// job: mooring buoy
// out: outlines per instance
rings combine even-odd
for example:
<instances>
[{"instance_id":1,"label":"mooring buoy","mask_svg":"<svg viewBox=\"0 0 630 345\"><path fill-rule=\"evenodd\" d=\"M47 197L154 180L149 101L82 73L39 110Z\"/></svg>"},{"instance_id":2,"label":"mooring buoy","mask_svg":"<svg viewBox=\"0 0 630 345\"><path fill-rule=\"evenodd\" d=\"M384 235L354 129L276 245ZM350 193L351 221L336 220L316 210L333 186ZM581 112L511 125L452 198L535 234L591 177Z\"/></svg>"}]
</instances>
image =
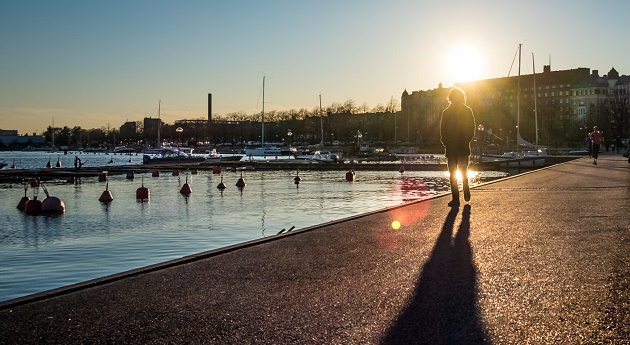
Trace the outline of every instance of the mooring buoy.
<instances>
[{"instance_id":1,"label":"mooring buoy","mask_svg":"<svg viewBox=\"0 0 630 345\"><path fill-rule=\"evenodd\" d=\"M226 185L223 181L223 175L221 175L221 182L217 185L218 186L216 187L222 191L226 188Z\"/></svg>"},{"instance_id":2,"label":"mooring buoy","mask_svg":"<svg viewBox=\"0 0 630 345\"><path fill-rule=\"evenodd\" d=\"M299 169L296 173L296 176L294 178L294 183L298 186L301 181L302 180L300 176L299 175Z\"/></svg>"},{"instance_id":3,"label":"mooring buoy","mask_svg":"<svg viewBox=\"0 0 630 345\"><path fill-rule=\"evenodd\" d=\"M241 176L236 183L236 186L240 188L244 188L246 185L245 180L243 178L243 174L241 171Z\"/></svg>"},{"instance_id":4,"label":"mooring buoy","mask_svg":"<svg viewBox=\"0 0 630 345\"><path fill-rule=\"evenodd\" d=\"M106 189L101 195L99 199L100 202L107 203L113 201L113 196L111 192L109 191L108 186L108 181L106 184Z\"/></svg>"},{"instance_id":5,"label":"mooring buoy","mask_svg":"<svg viewBox=\"0 0 630 345\"><path fill-rule=\"evenodd\" d=\"M186 181L185 183L180 190L180 193L185 196L189 196L192 192L192 189L189 183L188 182L188 175L186 175Z\"/></svg>"},{"instance_id":6,"label":"mooring buoy","mask_svg":"<svg viewBox=\"0 0 630 345\"><path fill-rule=\"evenodd\" d=\"M139 201L149 200L150 196L150 192L148 188L144 187L143 182L143 176L142 178L142 185L136 191L136 199Z\"/></svg>"},{"instance_id":7,"label":"mooring buoy","mask_svg":"<svg viewBox=\"0 0 630 345\"><path fill-rule=\"evenodd\" d=\"M17 209L24 211L26 203L26 202L30 200L31 199L27 196L28 186L25 182L24 185L24 195L19 202L17 206Z\"/></svg>"},{"instance_id":8,"label":"mooring buoy","mask_svg":"<svg viewBox=\"0 0 630 345\"><path fill-rule=\"evenodd\" d=\"M347 181L351 182L355 181L356 175L355 171L352 169L347 172L346 173L345 177Z\"/></svg>"}]
</instances>

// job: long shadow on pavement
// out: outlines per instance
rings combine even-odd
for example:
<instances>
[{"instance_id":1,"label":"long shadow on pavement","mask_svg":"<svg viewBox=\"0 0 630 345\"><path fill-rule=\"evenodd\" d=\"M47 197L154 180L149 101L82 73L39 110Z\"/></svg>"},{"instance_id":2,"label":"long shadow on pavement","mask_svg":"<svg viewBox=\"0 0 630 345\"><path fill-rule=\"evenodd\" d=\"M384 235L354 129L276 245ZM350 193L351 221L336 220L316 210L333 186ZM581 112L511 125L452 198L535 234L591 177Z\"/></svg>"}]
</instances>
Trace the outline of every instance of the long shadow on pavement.
<instances>
[{"instance_id":1,"label":"long shadow on pavement","mask_svg":"<svg viewBox=\"0 0 630 345\"><path fill-rule=\"evenodd\" d=\"M471 207L467 204L463 209L461 222L454 240L452 236L455 222L459 209L454 207L447 216L429 259L422 269L414 294L407 307L399 316L397 321L388 331L380 344L487 344L487 338L481 324L480 316L476 307L476 272L469 240Z\"/></svg>"}]
</instances>

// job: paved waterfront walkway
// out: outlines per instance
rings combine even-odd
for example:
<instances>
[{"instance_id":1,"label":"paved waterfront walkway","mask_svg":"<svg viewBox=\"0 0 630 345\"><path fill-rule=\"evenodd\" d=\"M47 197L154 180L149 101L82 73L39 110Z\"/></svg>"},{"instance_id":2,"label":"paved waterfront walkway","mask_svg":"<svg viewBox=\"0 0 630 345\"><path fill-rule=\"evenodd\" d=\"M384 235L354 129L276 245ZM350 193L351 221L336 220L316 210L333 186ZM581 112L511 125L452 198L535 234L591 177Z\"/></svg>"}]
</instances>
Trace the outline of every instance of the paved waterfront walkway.
<instances>
[{"instance_id":1,"label":"paved waterfront walkway","mask_svg":"<svg viewBox=\"0 0 630 345\"><path fill-rule=\"evenodd\" d=\"M630 164L619 155L602 156L597 167L585 158L473 188L471 205L453 211L447 207L450 195L359 217L207 253L98 282L90 282L67 293L46 294L0 306L0 344L48 343L53 344L109 343L114 344L558 344L630 344ZM393 219L403 223L399 231L391 228Z\"/></svg>"}]
</instances>

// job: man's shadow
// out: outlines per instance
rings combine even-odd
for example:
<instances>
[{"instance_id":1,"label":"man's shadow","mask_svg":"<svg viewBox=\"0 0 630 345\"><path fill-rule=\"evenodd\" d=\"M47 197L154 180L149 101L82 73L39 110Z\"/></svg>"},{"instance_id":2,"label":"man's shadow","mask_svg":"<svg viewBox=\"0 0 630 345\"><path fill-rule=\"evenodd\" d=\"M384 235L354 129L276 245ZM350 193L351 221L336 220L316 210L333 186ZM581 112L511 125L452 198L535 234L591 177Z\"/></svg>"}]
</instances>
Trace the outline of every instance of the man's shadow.
<instances>
[{"instance_id":1,"label":"man's shadow","mask_svg":"<svg viewBox=\"0 0 630 345\"><path fill-rule=\"evenodd\" d=\"M476 272L469 241L471 205L465 205L462 214L462 219L454 239L452 238L454 225L459 209L454 207L447 216L429 259L423 267L413 296L406 309L402 311L397 320L389 329L380 344L487 344L486 337L476 305L477 296L476 285Z\"/></svg>"}]
</instances>

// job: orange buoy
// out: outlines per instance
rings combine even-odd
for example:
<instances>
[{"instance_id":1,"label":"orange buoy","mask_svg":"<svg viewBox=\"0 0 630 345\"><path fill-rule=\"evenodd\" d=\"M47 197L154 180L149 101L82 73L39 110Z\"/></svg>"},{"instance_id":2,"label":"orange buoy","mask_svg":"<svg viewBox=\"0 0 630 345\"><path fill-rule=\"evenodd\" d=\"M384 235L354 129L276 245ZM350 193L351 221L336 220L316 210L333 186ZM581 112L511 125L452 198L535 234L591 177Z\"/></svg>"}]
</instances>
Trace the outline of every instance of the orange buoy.
<instances>
[{"instance_id":1,"label":"orange buoy","mask_svg":"<svg viewBox=\"0 0 630 345\"><path fill-rule=\"evenodd\" d=\"M150 192L148 188L144 187L143 183L142 181L142 186L136 190L136 199L140 201L149 200L150 196Z\"/></svg>"},{"instance_id":2,"label":"orange buoy","mask_svg":"<svg viewBox=\"0 0 630 345\"><path fill-rule=\"evenodd\" d=\"M188 182L188 176L186 176L186 181L185 183L180 190L180 193L185 196L189 196L192 192L192 189L189 183Z\"/></svg>"},{"instance_id":3,"label":"orange buoy","mask_svg":"<svg viewBox=\"0 0 630 345\"><path fill-rule=\"evenodd\" d=\"M241 171L241 176L238 181L237 180L236 186L240 188L244 188L246 185L246 184L243 178L243 174Z\"/></svg>"},{"instance_id":4,"label":"orange buoy","mask_svg":"<svg viewBox=\"0 0 630 345\"><path fill-rule=\"evenodd\" d=\"M223 181L223 176L221 176L221 182L217 185L218 186L216 187L222 191L226 188L226 184Z\"/></svg>"},{"instance_id":5,"label":"orange buoy","mask_svg":"<svg viewBox=\"0 0 630 345\"><path fill-rule=\"evenodd\" d=\"M61 199L57 197L53 196L49 196L41 202L41 212L43 213L52 214L56 214L65 212L65 205Z\"/></svg>"},{"instance_id":6,"label":"orange buoy","mask_svg":"<svg viewBox=\"0 0 630 345\"><path fill-rule=\"evenodd\" d=\"M153 171L152 173L152 177L159 177L160 174L159 171L155 170L157 171Z\"/></svg>"},{"instance_id":7,"label":"orange buoy","mask_svg":"<svg viewBox=\"0 0 630 345\"><path fill-rule=\"evenodd\" d=\"M355 181L356 174L354 170L352 169L347 172L346 173L345 177L347 181L351 182Z\"/></svg>"},{"instance_id":8,"label":"orange buoy","mask_svg":"<svg viewBox=\"0 0 630 345\"><path fill-rule=\"evenodd\" d=\"M17 209L24 211L26 203L26 202L30 200L31 199L27 196L28 186L27 184L24 184L25 195L22 197L17 206Z\"/></svg>"},{"instance_id":9,"label":"orange buoy","mask_svg":"<svg viewBox=\"0 0 630 345\"><path fill-rule=\"evenodd\" d=\"M219 166L214 166L212 170L213 174L220 174L222 171L221 167Z\"/></svg>"},{"instance_id":10,"label":"orange buoy","mask_svg":"<svg viewBox=\"0 0 630 345\"><path fill-rule=\"evenodd\" d=\"M107 181L107 172L101 172L103 173L99 174L98 180L99 182L103 182Z\"/></svg>"},{"instance_id":11,"label":"orange buoy","mask_svg":"<svg viewBox=\"0 0 630 345\"><path fill-rule=\"evenodd\" d=\"M112 193L108 190L108 181L106 185L106 190L102 193L99 199L100 202L107 203L113 201L113 197Z\"/></svg>"},{"instance_id":12,"label":"orange buoy","mask_svg":"<svg viewBox=\"0 0 630 345\"><path fill-rule=\"evenodd\" d=\"M41 213L41 205L42 203L39 199L38 201L36 195L33 200L28 200L25 204L24 212L27 214L32 215L36 215L40 213Z\"/></svg>"}]
</instances>

